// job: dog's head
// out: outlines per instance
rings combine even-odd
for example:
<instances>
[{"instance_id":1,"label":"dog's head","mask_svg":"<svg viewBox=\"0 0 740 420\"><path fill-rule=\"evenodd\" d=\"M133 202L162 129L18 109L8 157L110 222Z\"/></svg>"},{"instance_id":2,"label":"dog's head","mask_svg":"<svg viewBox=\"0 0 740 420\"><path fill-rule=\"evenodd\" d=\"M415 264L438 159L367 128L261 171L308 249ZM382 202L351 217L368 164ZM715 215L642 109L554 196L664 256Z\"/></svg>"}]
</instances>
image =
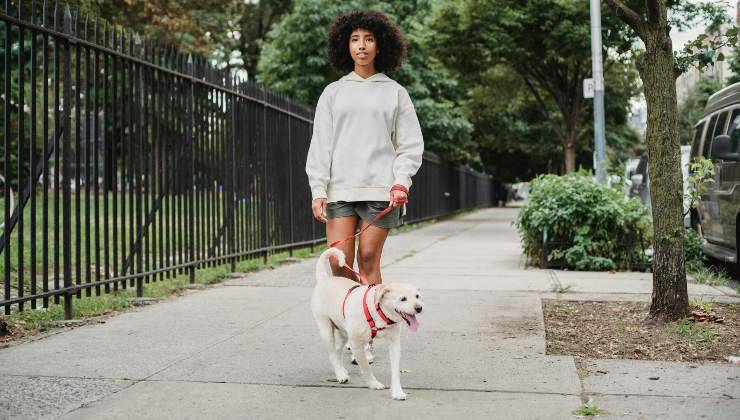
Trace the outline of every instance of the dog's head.
<instances>
[{"instance_id":1,"label":"dog's head","mask_svg":"<svg viewBox=\"0 0 740 420\"><path fill-rule=\"evenodd\" d=\"M378 301L387 316L395 322L405 322L412 331L416 331L419 324L417 319L417 315L421 314L423 309L423 303L420 289L412 285L396 283L389 283L379 286L378 293Z\"/></svg>"}]
</instances>

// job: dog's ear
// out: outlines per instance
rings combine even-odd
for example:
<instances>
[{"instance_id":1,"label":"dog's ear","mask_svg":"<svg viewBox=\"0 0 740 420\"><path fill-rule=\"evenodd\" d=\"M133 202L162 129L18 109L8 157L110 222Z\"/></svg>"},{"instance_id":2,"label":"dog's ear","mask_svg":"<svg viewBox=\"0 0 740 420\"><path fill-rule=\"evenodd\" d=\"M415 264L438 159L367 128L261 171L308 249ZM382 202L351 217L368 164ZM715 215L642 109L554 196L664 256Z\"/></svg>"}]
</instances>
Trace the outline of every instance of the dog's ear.
<instances>
[{"instance_id":1,"label":"dog's ear","mask_svg":"<svg viewBox=\"0 0 740 420\"><path fill-rule=\"evenodd\" d=\"M385 295L391 290L390 288L386 286L381 284L378 288L377 292L377 301L380 302Z\"/></svg>"}]
</instances>

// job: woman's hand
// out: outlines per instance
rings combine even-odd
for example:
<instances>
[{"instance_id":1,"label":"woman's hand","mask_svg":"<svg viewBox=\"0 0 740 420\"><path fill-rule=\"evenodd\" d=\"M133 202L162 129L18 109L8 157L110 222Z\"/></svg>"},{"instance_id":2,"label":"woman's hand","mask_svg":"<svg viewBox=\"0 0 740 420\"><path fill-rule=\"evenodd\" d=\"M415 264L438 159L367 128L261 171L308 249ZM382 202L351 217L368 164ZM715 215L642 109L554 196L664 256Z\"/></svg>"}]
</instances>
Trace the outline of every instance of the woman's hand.
<instances>
[{"instance_id":1,"label":"woman's hand","mask_svg":"<svg viewBox=\"0 0 740 420\"><path fill-rule=\"evenodd\" d=\"M401 204L404 204L408 202L408 193L405 187L399 185L395 185L391 188L390 195L390 206L394 207L394 208Z\"/></svg>"},{"instance_id":2,"label":"woman's hand","mask_svg":"<svg viewBox=\"0 0 740 420\"><path fill-rule=\"evenodd\" d=\"M312 201L312 207L313 217L317 220L325 224L327 220L326 217L326 198L317 198Z\"/></svg>"}]
</instances>

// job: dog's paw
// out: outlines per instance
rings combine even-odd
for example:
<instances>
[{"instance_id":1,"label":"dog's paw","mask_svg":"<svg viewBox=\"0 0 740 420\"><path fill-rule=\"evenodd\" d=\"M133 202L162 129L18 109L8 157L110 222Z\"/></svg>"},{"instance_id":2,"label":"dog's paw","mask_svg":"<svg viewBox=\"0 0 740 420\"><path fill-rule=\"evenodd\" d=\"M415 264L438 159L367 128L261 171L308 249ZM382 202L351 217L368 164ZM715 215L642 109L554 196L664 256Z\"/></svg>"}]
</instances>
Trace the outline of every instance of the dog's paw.
<instances>
[{"instance_id":1,"label":"dog's paw","mask_svg":"<svg viewBox=\"0 0 740 420\"><path fill-rule=\"evenodd\" d=\"M376 381L371 383L368 385L369 389L376 390L381 390L385 389L385 386L381 383L376 380Z\"/></svg>"},{"instance_id":2,"label":"dog's paw","mask_svg":"<svg viewBox=\"0 0 740 420\"><path fill-rule=\"evenodd\" d=\"M401 389L395 389L397 390L392 390L392 398L395 400L406 400L407 398L407 394Z\"/></svg>"},{"instance_id":3,"label":"dog's paw","mask_svg":"<svg viewBox=\"0 0 740 420\"><path fill-rule=\"evenodd\" d=\"M337 382L341 384L344 384L349 382L349 375L345 368L343 371L338 372L337 375Z\"/></svg>"}]
</instances>

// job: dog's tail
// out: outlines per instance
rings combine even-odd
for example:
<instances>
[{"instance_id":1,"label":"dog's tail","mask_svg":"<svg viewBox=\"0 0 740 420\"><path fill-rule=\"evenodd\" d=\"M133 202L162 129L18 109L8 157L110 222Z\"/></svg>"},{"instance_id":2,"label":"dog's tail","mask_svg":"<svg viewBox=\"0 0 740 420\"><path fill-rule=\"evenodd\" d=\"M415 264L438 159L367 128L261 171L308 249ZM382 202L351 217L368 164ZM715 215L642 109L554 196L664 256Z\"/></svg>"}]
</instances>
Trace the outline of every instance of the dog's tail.
<instances>
[{"instance_id":1,"label":"dog's tail","mask_svg":"<svg viewBox=\"0 0 740 420\"><path fill-rule=\"evenodd\" d=\"M316 267L316 276L317 280L319 280L327 278L331 278L333 275L331 267L329 260L330 256L336 256L338 260L339 267L344 267L345 263L345 255L342 250L333 247L324 251L319 257Z\"/></svg>"}]
</instances>

